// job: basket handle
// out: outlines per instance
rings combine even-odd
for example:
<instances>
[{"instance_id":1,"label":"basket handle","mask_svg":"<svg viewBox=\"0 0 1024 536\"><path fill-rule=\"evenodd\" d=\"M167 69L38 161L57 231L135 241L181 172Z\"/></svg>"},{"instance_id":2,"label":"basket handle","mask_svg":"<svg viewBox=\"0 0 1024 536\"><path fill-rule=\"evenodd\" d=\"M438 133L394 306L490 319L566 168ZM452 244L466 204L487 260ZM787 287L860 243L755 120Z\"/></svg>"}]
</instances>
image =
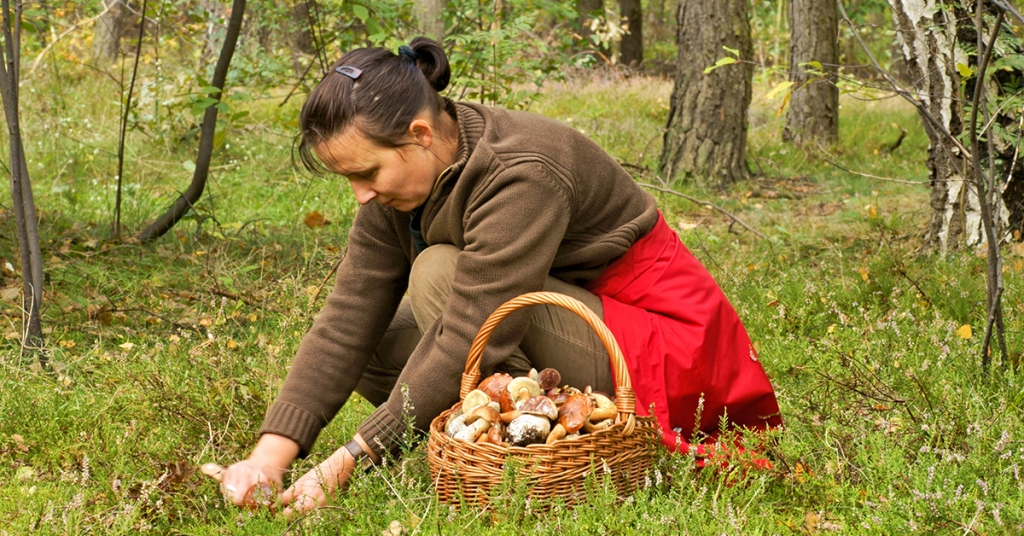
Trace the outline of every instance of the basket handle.
<instances>
[{"instance_id":1,"label":"basket handle","mask_svg":"<svg viewBox=\"0 0 1024 536\"><path fill-rule=\"evenodd\" d=\"M582 302L569 296L554 292L540 291L521 295L506 302L489 315L472 342L460 386L460 400L464 400L470 391L475 390L480 382L480 364L487 343L496 326L513 312L530 305L556 305L572 311L582 318L596 333L609 355L611 367L616 381L615 394L618 414L616 422L625 422L623 434L629 436L635 427L635 396L626 364L622 353L613 335L600 318Z\"/></svg>"}]
</instances>

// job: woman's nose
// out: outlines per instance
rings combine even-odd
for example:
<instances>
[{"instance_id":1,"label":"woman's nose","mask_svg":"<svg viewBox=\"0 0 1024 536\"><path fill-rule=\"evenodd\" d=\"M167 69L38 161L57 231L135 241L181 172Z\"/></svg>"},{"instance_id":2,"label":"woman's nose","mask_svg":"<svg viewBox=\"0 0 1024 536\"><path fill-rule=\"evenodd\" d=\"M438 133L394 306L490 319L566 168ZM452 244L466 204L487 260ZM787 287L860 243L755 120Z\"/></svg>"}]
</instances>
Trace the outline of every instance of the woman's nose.
<instances>
[{"instance_id":1,"label":"woman's nose","mask_svg":"<svg viewBox=\"0 0 1024 536\"><path fill-rule=\"evenodd\" d=\"M357 201L361 205L365 205L374 199L378 194L369 185L362 181L350 181L350 185Z\"/></svg>"}]
</instances>

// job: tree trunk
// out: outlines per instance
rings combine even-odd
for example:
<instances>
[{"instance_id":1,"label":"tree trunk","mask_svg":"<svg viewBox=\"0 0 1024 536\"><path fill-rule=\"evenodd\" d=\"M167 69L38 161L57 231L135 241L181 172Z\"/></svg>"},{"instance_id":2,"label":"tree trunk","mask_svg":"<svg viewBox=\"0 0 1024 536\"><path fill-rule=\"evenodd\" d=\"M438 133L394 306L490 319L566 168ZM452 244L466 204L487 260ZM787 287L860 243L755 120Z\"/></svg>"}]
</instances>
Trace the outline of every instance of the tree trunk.
<instances>
[{"instance_id":1,"label":"tree trunk","mask_svg":"<svg viewBox=\"0 0 1024 536\"><path fill-rule=\"evenodd\" d=\"M12 204L14 209L23 285L23 312L25 320L22 339L23 348L37 351L40 364L45 367L47 361L45 353L40 311L42 300L43 277L42 262L38 223L20 128L19 115L20 41L21 2L17 2L12 13L9 0L1 0L0 5L2 9L3 64L0 68L0 89L9 136L9 169L11 176Z\"/></svg>"},{"instance_id":2,"label":"tree trunk","mask_svg":"<svg viewBox=\"0 0 1024 536\"><path fill-rule=\"evenodd\" d=\"M193 178L189 187L166 212L136 237L142 242L147 242L160 237L174 226L192 207L200 198L205 188L212 156L218 111L216 104L207 107L204 113L201 130L199 146ZM219 101L222 97L228 69L233 55L244 16L246 0L233 0L229 19L223 43L215 69L212 85L222 92L212 93L208 96Z\"/></svg>"},{"instance_id":3,"label":"tree trunk","mask_svg":"<svg viewBox=\"0 0 1024 536\"><path fill-rule=\"evenodd\" d=\"M314 52L314 47L313 36L311 30L311 8L312 0L304 0L296 2L292 9L293 19L295 28L291 35L291 43L294 50L306 54L310 54Z\"/></svg>"},{"instance_id":4,"label":"tree trunk","mask_svg":"<svg viewBox=\"0 0 1024 536\"><path fill-rule=\"evenodd\" d=\"M670 181L683 177L690 177L723 186L748 178L749 172L745 156L747 128L747 112L751 99L752 47L747 0L724 0L714 3L701 0L680 0L677 15L677 42L679 46L678 71L672 96L659 169L660 175ZM738 63L722 66L705 75L704 70L730 54L725 48L739 51Z\"/></svg>"},{"instance_id":5,"label":"tree trunk","mask_svg":"<svg viewBox=\"0 0 1024 536\"><path fill-rule=\"evenodd\" d=\"M446 4L445 0L415 0L415 12L418 22L418 29L421 34L436 40L441 43L445 37L444 12Z\"/></svg>"},{"instance_id":6,"label":"tree trunk","mask_svg":"<svg viewBox=\"0 0 1024 536\"><path fill-rule=\"evenodd\" d=\"M839 91L835 84L838 60L838 10L835 3L819 0L792 0L789 11L789 19L791 31L790 79L794 84L783 139L800 145L818 142L828 145L838 142L838 119ZM814 61L821 65L807 65ZM825 74L811 74L809 70Z\"/></svg>"},{"instance_id":7,"label":"tree trunk","mask_svg":"<svg viewBox=\"0 0 1024 536\"><path fill-rule=\"evenodd\" d=\"M964 131L962 98L957 63L968 64L968 59L960 49L954 46L957 31L955 15L936 5L936 0L888 0L891 7L894 24L902 46L907 71L911 80L916 81L913 88L924 106L948 133L958 137ZM929 152L927 162L930 174L932 214L925 237L926 244L943 252L964 244L971 245L980 243L982 236L982 224L980 204L976 191L968 186L969 177L965 176L969 164L951 140L926 119L925 126L929 141Z\"/></svg>"},{"instance_id":8,"label":"tree trunk","mask_svg":"<svg viewBox=\"0 0 1024 536\"><path fill-rule=\"evenodd\" d=\"M604 4L603 0L577 0L577 15L576 26L578 33L586 46L601 56L603 61L608 61L610 53L607 44L601 43L594 43L591 38L593 32L591 29L591 23L595 18L604 17Z\"/></svg>"},{"instance_id":9,"label":"tree trunk","mask_svg":"<svg viewBox=\"0 0 1024 536\"><path fill-rule=\"evenodd\" d=\"M93 41L93 55L95 60L108 62L116 60L120 52L120 40L122 33L122 18L124 11L125 0L107 0L109 7L95 23Z\"/></svg>"},{"instance_id":10,"label":"tree trunk","mask_svg":"<svg viewBox=\"0 0 1024 536\"><path fill-rule=\"evenodd\" d=\"M622 36L620 47L619 64L631 67L638 67L643 61L643 18L640 0L619 0L621 16L626 19L628 27L628 33Z\"/></svg>"}]
</instances>

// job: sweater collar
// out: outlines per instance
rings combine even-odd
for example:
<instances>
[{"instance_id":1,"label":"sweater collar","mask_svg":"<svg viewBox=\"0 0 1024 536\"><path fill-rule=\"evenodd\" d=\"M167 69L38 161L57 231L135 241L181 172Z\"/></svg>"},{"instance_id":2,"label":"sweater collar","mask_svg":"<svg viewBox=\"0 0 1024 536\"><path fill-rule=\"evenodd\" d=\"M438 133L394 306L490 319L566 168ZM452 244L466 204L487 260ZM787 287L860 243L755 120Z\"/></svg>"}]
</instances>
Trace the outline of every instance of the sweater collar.
<instances>
[{"instance_id":1,"label":"sweater collar","mask_svg":"<svg viewBox=\"0 0 1024 536\"><path fill-rule=\"evenodd\" d=\"M479 111L463 103L457 103L445 97L445 111L455 119L458 126L458 144L455 161L438 178L433 188L428 202L437 198L444 189L444 185L460 175L468 162L469 158L483 134L485 127L485 120Z\"/></svg>"}]
</instances>

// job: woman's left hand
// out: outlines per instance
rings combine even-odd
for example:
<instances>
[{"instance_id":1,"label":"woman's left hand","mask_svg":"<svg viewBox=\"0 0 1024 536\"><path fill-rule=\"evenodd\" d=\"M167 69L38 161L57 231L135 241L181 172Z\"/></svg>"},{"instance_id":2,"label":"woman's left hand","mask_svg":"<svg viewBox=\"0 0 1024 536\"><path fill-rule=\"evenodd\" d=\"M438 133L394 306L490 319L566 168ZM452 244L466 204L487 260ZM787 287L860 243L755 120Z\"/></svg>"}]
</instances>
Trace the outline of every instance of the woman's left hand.
<instances>
[{"instance_id":1,"label":"woman's left hand","mask_svg":"<svg viewBox=\"0 0 1024 536\"><path fill-rule=\"evenodd\" d=\"M315 468L305 474L283 493L281 497L282 504L286 507L283 513L287 519L297 514L305 513L326 504L327 498L346 486L356 467L356 462L349 452L345 447L341 447Z\"/></svg>"}]
</instances>

